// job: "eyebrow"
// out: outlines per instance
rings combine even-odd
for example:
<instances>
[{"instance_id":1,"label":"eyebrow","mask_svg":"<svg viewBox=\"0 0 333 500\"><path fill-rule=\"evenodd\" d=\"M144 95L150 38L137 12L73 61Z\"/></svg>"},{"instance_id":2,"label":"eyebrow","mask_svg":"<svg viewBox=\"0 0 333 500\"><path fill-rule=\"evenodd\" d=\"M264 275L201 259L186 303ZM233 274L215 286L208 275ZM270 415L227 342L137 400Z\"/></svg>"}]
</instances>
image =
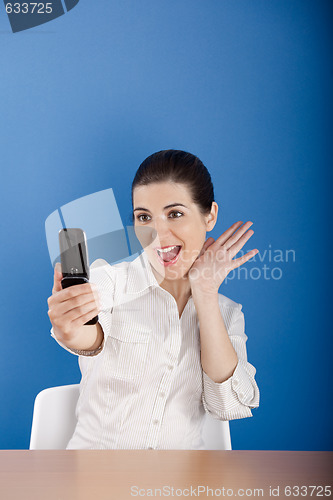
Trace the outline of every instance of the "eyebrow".
<instances>
[{"instance_id":1,"label":"eyebrow","mask_svg":"<svg viewBox=\"0 0 333 500\"><path fill-rule=\"evenodd\" d=\"M186 208L189 208L184 205L185 204L179 203L172 203L174 204L170 204L164 207L164 210L173 207L178 206L182 206ZM133 210L133 213L138 210L141 210L145 211L150 212L150 210L142 207L138 207Z\"/></svg>"}]
</instances>

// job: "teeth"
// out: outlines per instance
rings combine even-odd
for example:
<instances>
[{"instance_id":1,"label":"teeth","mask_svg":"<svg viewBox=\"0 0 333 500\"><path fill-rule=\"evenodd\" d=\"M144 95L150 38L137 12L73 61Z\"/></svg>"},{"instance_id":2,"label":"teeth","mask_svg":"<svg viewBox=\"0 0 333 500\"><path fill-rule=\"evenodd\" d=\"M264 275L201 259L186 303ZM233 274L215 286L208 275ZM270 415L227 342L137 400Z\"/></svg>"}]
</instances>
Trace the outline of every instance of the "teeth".
<instances>
[{"instance_id":1,"label":"teeth","mask_svg":"<svg viewBox=\"0 0 333 500\"><path fill-rule=\"evenodd\" d=\"M169 252L171 250L179 246L170 246L172 247L168 247L164 249L158 249L157 248L158 252L163 253Z\"/></svg>"}]
</instances>

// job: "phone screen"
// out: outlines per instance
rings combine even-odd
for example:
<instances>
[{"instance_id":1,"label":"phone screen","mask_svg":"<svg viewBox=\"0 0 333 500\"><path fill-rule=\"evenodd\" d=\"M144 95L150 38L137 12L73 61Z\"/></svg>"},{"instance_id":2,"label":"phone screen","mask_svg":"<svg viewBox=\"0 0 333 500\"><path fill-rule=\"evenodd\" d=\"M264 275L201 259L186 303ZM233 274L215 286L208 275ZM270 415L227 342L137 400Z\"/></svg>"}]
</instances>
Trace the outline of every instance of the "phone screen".
<instances>
[{"instance_id":1,"label":"phone screen","mask_svg":"<svg viewBox=\"0 0 333 500\"><path fill-rule=\"evenodd\" d=\"M89 279L89 268L87 251L86 238L84 231L78 228L63 228L59 233L59 240L61 263L63 277L84 277Z\"/></svg>"}]
</instances>

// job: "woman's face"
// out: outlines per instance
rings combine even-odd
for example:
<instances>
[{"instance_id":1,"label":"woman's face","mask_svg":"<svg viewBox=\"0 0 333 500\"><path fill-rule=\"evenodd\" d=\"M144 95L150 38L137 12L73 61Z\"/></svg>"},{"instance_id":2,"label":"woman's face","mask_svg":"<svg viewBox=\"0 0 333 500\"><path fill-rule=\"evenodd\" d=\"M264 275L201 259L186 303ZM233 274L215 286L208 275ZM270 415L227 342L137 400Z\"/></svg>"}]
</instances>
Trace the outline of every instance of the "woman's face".
<instances>
[{"instance_id":1,"label":"woman's face","mask_svg":"<svg viewBox=\"0 0 333 500\"><path fill-rule=\"evenodd\" d=\"M187 185L171 182L153 183L148 185L135 187L133 191L133 209L135 233L144 249L153 268L166 279L179 279L185 276L198 256L206 239L206 232L214 228L217 216L218 205L213 201L211 214L203 216L198 207L193 201Z\"/></svg>"}]
</instances>

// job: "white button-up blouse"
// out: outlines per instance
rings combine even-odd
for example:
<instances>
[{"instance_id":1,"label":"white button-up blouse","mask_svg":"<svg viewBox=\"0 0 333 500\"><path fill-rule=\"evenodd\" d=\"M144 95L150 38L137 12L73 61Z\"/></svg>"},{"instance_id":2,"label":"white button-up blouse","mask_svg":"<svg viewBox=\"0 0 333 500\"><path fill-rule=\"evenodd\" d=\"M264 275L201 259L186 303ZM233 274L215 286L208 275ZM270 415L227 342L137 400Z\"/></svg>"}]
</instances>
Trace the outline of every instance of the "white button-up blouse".
<instances>
[{"instance_id":1,"label":"white button-up blouse","mask_svg":"<svg viewBox=\"0 0 333 500\"><path fill-rule=\"evenodd\" d=\"M200 361L200 340L198 319L191 295L180 317L176 301L171 294L159 286L144 250L133 262L125 261L112 266L100 258L91 265L90 282L97 284L101 301L99 320L104 333L104 347L96 356L78 356L81 373L80 394L76 410L78 422L74 433L66 449L202 449L201 429L205 412L220 420L230 420L252 416L251 409L259 406L259 391L254 377L257 370L247 361L246 342L248 338L244 332L244 315L241 310L242 306L223 295L218 294L221 313L232 344L238 356L238 363L232 377L221 383L216 383L203 372ZM72 351L59 342L68 352Z\"/></svg>"}]
</instances>

